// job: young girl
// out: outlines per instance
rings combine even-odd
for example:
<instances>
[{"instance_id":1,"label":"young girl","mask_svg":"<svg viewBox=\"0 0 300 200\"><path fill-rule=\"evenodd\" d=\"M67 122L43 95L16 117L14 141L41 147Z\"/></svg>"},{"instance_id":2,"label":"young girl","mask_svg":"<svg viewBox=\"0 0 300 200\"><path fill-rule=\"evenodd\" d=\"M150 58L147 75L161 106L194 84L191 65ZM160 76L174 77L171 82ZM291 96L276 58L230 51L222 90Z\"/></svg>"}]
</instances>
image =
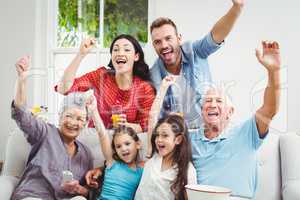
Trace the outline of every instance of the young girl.
<instances>
[{"instance_id":1,"label":"young girl","mask_svg":"<svg viewBox=\"0 0 300 200\"><path fill-rule=\"evenodd\" d=\"M182 117L177 114L171 114L164 118L157 121L164 97L169 86L175 82L175 78L172 76L168 76L163 80L158 94L152 106L150 113L148 132L148 155L150 159L146 162L143 175L135 196L136 200L162 199L167 200L182 200L187 199L184 185L196 183L196 172L191 162L191 150L187 127Z\"/></svg>"},{"instance_id":2,"label":"young girl","mask_svg":"<svg viewBox=\"0 0 300 200\"><path fill-rule=\"evenodd\" d=\"M98 200L106 199L111 200L117 199L124 200L132 200L141 178L143 170L139 164L139 159L138 154L141 144L139 139L136 133L133 129L129 127L121 126L113 132L114 134L112 139L112 143L110 143L110 139L102 121L98 113L95 97L92 98L95 98L91 100L88 107L95 125L96 130L98 134L103 154L106 160L103 178L102 189L100 195L97 199Z\"/></svg>"}]
</instances>

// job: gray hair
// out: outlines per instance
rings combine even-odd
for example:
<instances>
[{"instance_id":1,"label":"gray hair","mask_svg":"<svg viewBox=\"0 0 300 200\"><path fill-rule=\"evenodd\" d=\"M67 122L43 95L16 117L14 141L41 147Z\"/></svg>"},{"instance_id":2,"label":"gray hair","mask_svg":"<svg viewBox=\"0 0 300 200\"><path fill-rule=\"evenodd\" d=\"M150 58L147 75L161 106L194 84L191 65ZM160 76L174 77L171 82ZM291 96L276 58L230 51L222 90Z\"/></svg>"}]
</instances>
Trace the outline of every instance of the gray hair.
<instances>
[{"instance_id":1,"label":"gray hair","mask_svg":"<svg viewBox=\"0 0 300 200\"><path fill-rule=\"evenodd\" d=\"M227 106L231 107L233 108L234 106L231 98L228 92L225 88L221 86L217 86L216 84L211 84L204 86L202 90L203 94L202 92L201 102L200 100L201 107L202 107L205 101L206 96L208 92L212 90L215 91L216 91L223 96Z\"/></svg>"},{"instance_id":2,"label":"gray hair","mask_svg":"<svg viewBox=\"0 0 300 200\"><path fill-rule=\"evenodd\" d=\"M86 102L86 98L87 100L86 94L82 92L75 92L73 93L69 93L69 94L65 96L60 105L59 113L60 117L67 109L72 108L77 108L81 110L85 110L87 114Z\"/></svg>"}]
</instances>

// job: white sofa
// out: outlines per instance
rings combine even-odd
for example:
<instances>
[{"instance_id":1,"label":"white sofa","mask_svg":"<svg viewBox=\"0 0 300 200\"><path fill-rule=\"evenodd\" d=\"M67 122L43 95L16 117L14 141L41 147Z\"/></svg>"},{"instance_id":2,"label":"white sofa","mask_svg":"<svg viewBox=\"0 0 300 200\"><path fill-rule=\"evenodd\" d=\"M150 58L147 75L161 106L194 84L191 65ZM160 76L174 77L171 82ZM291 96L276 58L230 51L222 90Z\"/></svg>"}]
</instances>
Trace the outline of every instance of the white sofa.
<instances>
[{"instance_id":1,"label":"white sofa","mask_svg":"<svg viewBox=\"0 0 300 200\"><path fill-rule=\"evenodd\" d=\"M259 176L258 190L257 191L256 200L300 200L300 156L297 154L300 153L300 135L293 133L288 133L281 135L270 133L258 153L259 163L259 168L258 172ZM30 148L21 131L17 130L11 134L8 140L2 174L0 177L0 200L9 200L13 190L18 181L18 177L20 176L25 165ZM97 136L95 133L87 129L80 135L79 139L90 147L95 157L94 164L96 166L103 164L103 157L101 154ZM146 144L146 134L144 133L139 135L143 143ZM142 151L143 157L145 154L145 147Z\"/></svg>"}]
</instances>

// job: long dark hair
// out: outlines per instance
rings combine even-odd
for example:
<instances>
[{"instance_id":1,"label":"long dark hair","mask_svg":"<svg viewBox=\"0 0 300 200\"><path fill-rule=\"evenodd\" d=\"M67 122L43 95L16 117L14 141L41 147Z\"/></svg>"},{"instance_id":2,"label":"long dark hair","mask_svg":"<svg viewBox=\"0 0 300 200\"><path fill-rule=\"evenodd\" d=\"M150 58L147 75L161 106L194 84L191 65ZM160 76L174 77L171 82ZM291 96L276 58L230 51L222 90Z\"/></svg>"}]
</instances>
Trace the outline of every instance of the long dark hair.
<instances>
[{"instance_id":1,"label":"long dark hair","mask_svg":"<svg viewBox=\"0 0 300 200\"><path fill-rule=\"evenodd\" d=\"M136 142L140 141L140 140L135 130L130 127L123 126L119 126L119 128L115 129L112 139L113 158L114 160L118 161L123 162L117 154L116 149L114 142L114 141L117 135L118 136L123 134L127 134L132 137L132 139ZM139 152L138 150L135 160L135 162L138 163L140 158L139 157Z\"/></svg>"},{"instance_id":2,"label":"long dark hair","mask_svg":"<svg viewBox=\"0 0 300 200\"><path fill-rule=\"evenodd\" d=\"M170 124L175 137L182 135L182 139L181 143L175 146L172 156L173 164L177 164L178 170L177 177L173 182L171 186L171 190L174 194L176 200L182 200L186 199L186 195L185 186L187 184L189 163L191 160L191 147L189 138L188 134L188 130L187 126L182 117L176 114L171 114L163 118L158 121L152 135L151 139L151 143L153 151L152 150L152 155L159 150L156 149L155 140L157 136L157 130L160 125L164 123Z\"/></svg>"},{"instance_id":3,"label":"long dark hair","mask_svg":"<svg viewBox=\"0 0 300 200\"><path fill-rule=\"evenodd\" d=\"M147 81L151 81L149 67L146 63L144 59L144 53L139 43L133 36L126 34L120 34L122 35L118 35L112 42L110 48L110 54L112 54L112 50L115 42L120 39L126 39L131 42L134 47L135 51L135 53L138 53L139 55L139 60L134 62L133 69L133 75L137 76L143 80ZM111 58L108 66L114 73L115 71Z\"/></svg>"}]
</instances>

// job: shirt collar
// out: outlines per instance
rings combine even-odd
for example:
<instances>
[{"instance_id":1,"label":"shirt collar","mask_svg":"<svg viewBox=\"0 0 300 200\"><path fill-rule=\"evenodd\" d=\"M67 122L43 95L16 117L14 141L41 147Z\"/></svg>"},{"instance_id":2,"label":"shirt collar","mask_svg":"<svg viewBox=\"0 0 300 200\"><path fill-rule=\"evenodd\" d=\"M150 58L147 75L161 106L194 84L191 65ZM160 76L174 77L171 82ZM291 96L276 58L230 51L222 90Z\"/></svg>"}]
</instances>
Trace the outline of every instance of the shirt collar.
<instances>
[{"instance_id":1,"label":"shirt collar","mask_svg":"<svg viewBox=\"0 0 300 200\"><path fill-rule=\"evenodd\" d=\"M180 46L182 59L182 63L186 63L184 64L188 63L188 61L187 57L184 52L182 48L182 46Z\"/></svg>"},{"instance_id":2,"label":"shirt collar","mask_svg":"<svg viewBox=\"0 0 300 200\"><path fill-rule=\"evenodd\" d=\"M208 139L204 134L204 129L202 129L199 135L199 139L203 141L212 143L214 142L218 142L220 141L228 138L228 135L226 131L221 132L221 134L215 138L211 139Z\"/></svg>"}]
</instances>

